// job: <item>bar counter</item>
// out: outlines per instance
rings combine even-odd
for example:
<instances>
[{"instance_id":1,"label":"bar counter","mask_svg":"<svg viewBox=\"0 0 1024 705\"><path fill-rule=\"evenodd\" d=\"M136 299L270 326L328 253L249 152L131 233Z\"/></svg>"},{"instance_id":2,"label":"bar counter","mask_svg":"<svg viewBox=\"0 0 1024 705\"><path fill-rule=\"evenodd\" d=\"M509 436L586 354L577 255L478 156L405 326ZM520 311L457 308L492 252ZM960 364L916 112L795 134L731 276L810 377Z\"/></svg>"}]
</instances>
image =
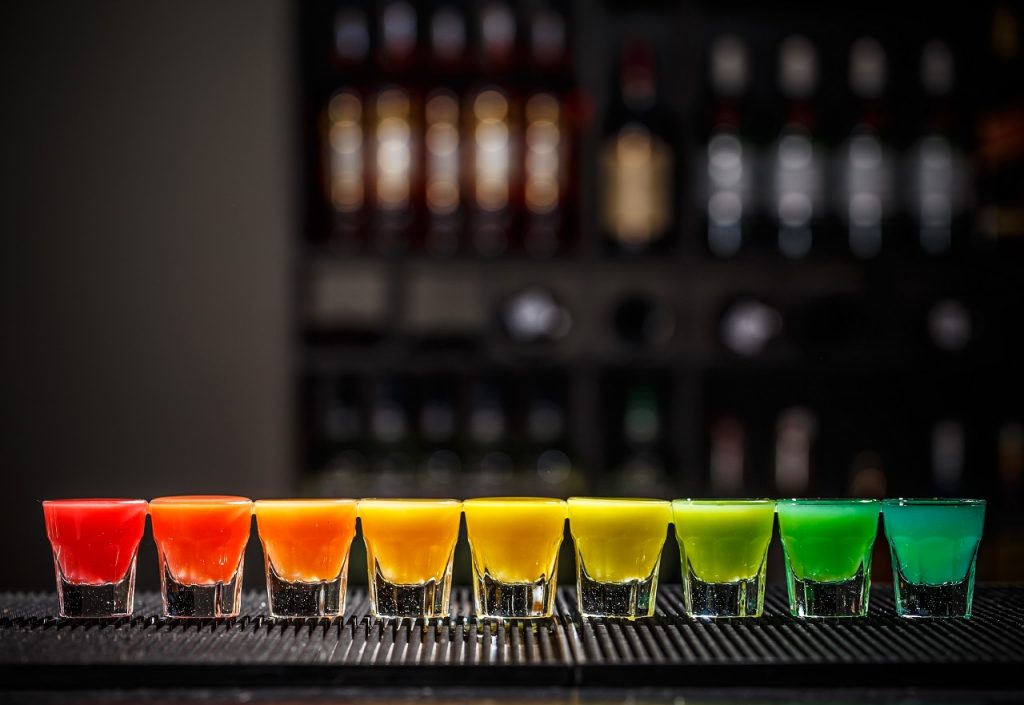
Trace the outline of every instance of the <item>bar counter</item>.
<instances>
[{"instance_id":1,"label":"bar counter","mask_svg":"<svg viewBox=\"0 0 1024 705\"><path fill-rule=\"evenodd\" d=\"M290 689L310 696L339 688L354 688L346 700L402 688L495 690L487 696L525 689L555 693L555 699L588 692L615 699L614 689L707 689L743 700L755 690L810 693L838 688L986 695L984 702L1024 697L1024 587L982 586L976 591L974 615L970 620L905 620L895 616L891 588L872 589L870 616L864 619L801 620L789 616L783 588L769 586L764 618L702 621L685 617L679 585L662 586L655 618L635 622L579 618L572 588L560 588L555 619L484 624L472 616L472 596L467 588L454 591L452 617L442 620L379 620L369 617L366 591L350 588L347 616L334 620L269 619L263 592L245 593L242 617L232 620L169 620L159 616L159 594L137 595L135 617L113 621L57 619L54 595L17 593L0 594L0 681L8 691L41 697L47 692L163 694L171 699L184 688L224 694L237 689Z\"/></svg>"}]
</instances>

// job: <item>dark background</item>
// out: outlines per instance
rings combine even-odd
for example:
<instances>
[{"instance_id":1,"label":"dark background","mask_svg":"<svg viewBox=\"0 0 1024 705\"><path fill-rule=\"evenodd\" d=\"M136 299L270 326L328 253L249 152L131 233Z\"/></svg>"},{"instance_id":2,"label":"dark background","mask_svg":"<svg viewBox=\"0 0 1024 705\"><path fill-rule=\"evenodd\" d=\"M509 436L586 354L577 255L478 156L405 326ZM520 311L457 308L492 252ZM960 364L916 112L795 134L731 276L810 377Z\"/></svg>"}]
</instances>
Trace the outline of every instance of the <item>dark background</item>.
<instances>
[{"instance_id":1,"label":"dark background","mask_svg":"<svg viewBox=\"0 0 1024 705\"><path fill-rule=\"evenodd\" d=\"M1021 59L992 59L994 14L1004 10L1023 23L1020 3L959 3L946 7L866 3L821 11L811 3L554 3L567 11L571 60L553 76L477 64L471 42L466 66L449 74L424 61L402 68L381 65L377 45L357 72L340 69L332 57L333 19L340 6L360 6L377 26L372 3L252 1L204 3L6 3L0 10L3 157L2 218L3 343L0 347L0 468L7 488L0 532L0 587L44 589L53 581L38 500L55 497L220 492L258 497L289 495L647 494L666 497L726 494L776 496L779 434L813 416L808 495L981 496L991 500L979 575L988 581L1023 578L1021 450L1005 440L1023 422L1023 227L993 238L986 207L1019 213L1024 200L1021 175ZM785 36L801 32L820 49L819 140L836 154L859 107L846 91L845 52L855 37L875 35L888 52L892 86L878 108L894 124L893 149L903 155L921 134L923 101L915 85L919 47L935 36L949 43L956 61L954 142L972 166L971 201L949 254L924 256L907 221L887 224L884 252L866 261L850 255L839 223L822 224L811 256L794 260L780 256L770 224L755 223L738 256L722 259L708 252L696 176L714 103L706 78L709 42L726 31L749 42L752 87L744 128L750 141L767 154L787 108L775 87L775 51ZM546 258L515 251L486 257L468 247L442 258L421 249L422 217L408 227L408 244L394 248L369 226L360 243L339 242L319 181L323 113L332 93L348 85L370 94L393 83L420 97L433 85L450 84L466 95L496 80L518 96L540 85L572 96L573 159L559 253ZM618 251L599 226L598 153L611 130L619 51L630 37L647 42L656 56L658 91L676 149L673 226L663 245L638 254ZM529 286L551 292L573 315L573 330L562 340L525 345L510 339L500 320L509 302ZM419 411L436 386L449 392L459 428L447 444L461 460L458 473L439 480L422 469L435 448L417 430ZM565 430L554 441L574 468L561 486L537 479L538 443L525 431L532 402L547 393L560 405ZM779 313L783 333L755 356L736 354L721 339L724 318L737 302L753 300ZM711 474L716 434L737 421L742 429L743 476L739 487L721 490ZM971 335L962 350L943 350L929 331L927 318L947 299L967 310ZM640 447L623 436L629 401L650 392L659 418L659 438ZM950 419L962 429L959 470L953 481L939 481L935 428ZM474 437L472 420L492 401L506 414L507 429L495 443ZM1009 126L1001 168L985 166L982 135L1000 115ZM316 283L340 281L344 316L325 322L317 316ZM672 330L659 342L633 340L649 312L667 312ZM348 438L324 433L325 418L341 409L358 420ZM396 409L406 429L399 440L383 441L376 419ZM155 557L148 537L141 553L140 587L156 585ZM509 456L514 473L491 478L494 451ZM260 556L254 533L246 582L258 585ZM386 292L383 315L368 303L377 290ZM456 3L470 21L484 4ZM679 575L670 542L665 578ZM881 542L875 568L883 579L887 569ZM357 539L351 576L363 574ZM638 456L660 469L636 471ZM422 18L434 4L413 3Z\"/></svg>"}]
</instances>

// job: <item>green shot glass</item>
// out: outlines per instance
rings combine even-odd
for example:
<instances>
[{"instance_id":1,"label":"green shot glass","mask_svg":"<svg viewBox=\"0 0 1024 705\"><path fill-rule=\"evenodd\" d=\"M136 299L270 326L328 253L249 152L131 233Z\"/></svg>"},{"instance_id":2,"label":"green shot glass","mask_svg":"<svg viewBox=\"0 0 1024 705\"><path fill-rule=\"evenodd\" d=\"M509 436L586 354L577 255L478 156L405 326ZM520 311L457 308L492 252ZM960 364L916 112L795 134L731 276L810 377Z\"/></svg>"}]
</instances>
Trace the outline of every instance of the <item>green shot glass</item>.
<instances>
[{"instance_id":1,"label":"green shot glass","mask_svg":"<svg viewBox=\"0 0 1024 705\"><path fill-rule=\"evenodd\" d=\"M902 617L969 618L971 614L976 560L984 525L985 501L976 499L892 499L883 501L883 523L892 558L896 612Z\"/></svg>"},{"instance_id":2,"label":"green shot glass","mask_svg":"<svg viewBox=\"0 0 1024 705\"><path fill-rule=\"evenodd\" d=\"M872 548L876 537L881 504L878 500L860 499L789 499L776 502L780 533L785 556L787 584L791 615L799 617L865 617L868 610Z\"/></svg>"},{"instance_id":3,"label":"green shot glass","mask_svg":"<svg viewBox=\"0 0 1024 705\"><path fill-rule=\"evenodd\" d=\"M688 616L701 618L752 617L762 616L763 608L767 550L773 533L775 506L774 500L690 500L673 500L673 517L682 560L684 605Z\"/></svg>"}]
</instances>

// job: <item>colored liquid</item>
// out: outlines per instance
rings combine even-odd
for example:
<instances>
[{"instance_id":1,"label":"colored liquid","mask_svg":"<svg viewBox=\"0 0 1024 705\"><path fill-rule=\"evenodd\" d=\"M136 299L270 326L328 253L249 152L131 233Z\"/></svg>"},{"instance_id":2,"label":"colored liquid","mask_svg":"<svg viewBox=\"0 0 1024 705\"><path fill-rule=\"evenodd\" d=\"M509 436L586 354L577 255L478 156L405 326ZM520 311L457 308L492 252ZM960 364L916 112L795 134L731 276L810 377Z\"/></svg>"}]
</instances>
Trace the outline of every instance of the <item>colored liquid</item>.
<instances>
[{"instance_id":1,"label":"colored liquid","mask_svg":"<svg viewBox=\"0 0 1024 705\"><path fill-rule=\"evenodd\" d=\"M385 579L392 583L402 585L416 585L441 580L451 559L458 536L461 514L461 503L455 500L362 500L357 507L370 560L374 560Z\"/></svg>"},{"instance_id":2,"label":"colored liquid","mask_svg":"<svg viewBox=\"0 0 1024 705\"><path fill-rule=\"evenodd\" d=\"M983 528L985 505L981 502L973 504L950 505L930 504L910 504L899 506L886 503L884 511L884 524L887 538L898 559L900 572L907 581L917 584L937 585L962 582L967 575L980 543Z\"/></svg>"},{"instance_id":3,"label":"colored liquid","mask_svg":"<svg viewBox=\"0 0 1024 705\"><path fill-rule=\"evenodd\" d=\"M569 498L568 505L571 533L589 577L599 582L618 583L647 579L652 575L661 556L671 516L670 503L659 501L603 499L593 498Z\"/></svg>"},{"instance_id":4,"label":"colored liquid","mask_svg":"<svg viewBox=\"0 0 1024 705\"><path fill-rule=\"evenodd\" d=\"M464 503L468 536L476 569L481 575L485 571L494 579L507 583L529 583L551 577L563 536L567 510L563 500L524 498L469 499Z\"/></svg>"},{"instance_id":5,"label":"colored liquid","mask_svg":"<svg viewBox=\"0 0 1024 705\"><path fill-rule=\"evenodd\" d=\"M254 505L259 535L266 555L278 577L288 582L313 582L333 580L339 576L355 535L357 508L356 500L260 500Z\"/></svg>"},{"instance_id":6,"label":"colored liquid","mask_svg":"<svg viewBox=\"0 0 1024 705\"><path fill-rule=\"evenodd\" d=\"M876 501L866 502L823 503L798 503L780 502L777 507L781 537L793 573L798 579L822 582L835 582L853 579L863 563L868 562L877 531L880 504Z\"/></svg>"},{"instance_id":7,"label":"colored liquid","mask_svg":"<svg viewBox=\"0 0 1024 705\"><path fill-rule=\"evenodd\" d=\"M154 537L162 560L176 582L187 585L210 585L229 582L235 574L249 536L253 503L246 498L225 496L184 496L158 498L149 503Z\"/></svg>"},{"instance_id":8,"label":"colored liquid","mask_svg":"<svg viewBox=\"0 0 1024 705\"><path fill-rule=\"evenodd\" d=\"M97 585L120 582L129 570L144 532L147 509L145 500L87 499L43 501L43 508L47 534L62 575L68 582L89 585Z\"/></svg>"},{"instance_id":9,"label":"colored liquid","mask_svg":"<svg viewBox=\"0 0 1024 705\"><path fill-rule=\"evenodd\" d=\"M706 583L729 583L752 578L760 571L773 531L775 504L771 501L743 503L690 502L676 500L672 505L677 537L681 549L684 567L688 562L696 577Z\"/></svg>"}]
</instances>

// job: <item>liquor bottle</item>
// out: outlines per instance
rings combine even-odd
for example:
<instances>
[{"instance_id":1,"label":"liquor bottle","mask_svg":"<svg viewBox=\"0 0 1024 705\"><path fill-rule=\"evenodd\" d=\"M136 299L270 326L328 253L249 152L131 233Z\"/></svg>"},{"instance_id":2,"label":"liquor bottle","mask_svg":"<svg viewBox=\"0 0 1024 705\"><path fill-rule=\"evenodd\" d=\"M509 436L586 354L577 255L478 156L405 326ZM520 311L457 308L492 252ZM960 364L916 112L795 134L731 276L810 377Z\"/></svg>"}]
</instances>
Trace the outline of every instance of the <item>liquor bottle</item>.
<instances>
[{"instance_id":1,"label":"liquor bottle","mask_svg":"<svg viewBox=\"0 0 1024 705\"><path fill-rule=\"evenodd\" d=\"M780 414L776 425L774 470L776 491L785 496L806 496L812 482L812 447L818 431L818 421L816 415L806 407L792 407L785 410Z\"/></svg>"},{"instance_id":2,"label":"liquor bottle","mask_svg":"<svg viewBox=\"0 0 1024 705\"><path fill-rule=\"evenodd\" d=\"M710 428L710 484L713 495L728 497L743 495L746 467L746 435L744 426L738 417L730 413L717 419Z\"/></svg>"},{"instance_id":3,"label":"liquor bottle","mask_svg":"<svg viewBox=\"0 0 1024 705\"><path fill-rule=\"evenodd\" d=\"M515 479L515 464L508 450L509 434L509 422L506 396L497 379L485 378L477 382L472 389L467 424L467 485L469 493L487 496L509 494Z\"/></svg>"},{"instance_id":4,"label":"liquor bottle","mask_svg":"<svg viewBox=\"0 0 1024 705\"><path fill-rule=\"evenodd\" d=\"M893 209L893 164L892 148L885 137L887 117L883 108L888 74L886 54L881 44L873 37L861 37L851 45L848 66L849 87L856 101L855 122L837 155L839 177L836 208L845 222L850 252L862 259L874 257L882 250L885 231L892 231Z\"/></svg>"},{"instance_id":5,"label":"liquor bottle","mask_svg":"<svg viewBox=\"0 0 1024 705\"><path fill-rule=\"evenodd\" d=\"M565 338L572 329L573 319L568 309L549 290L539 287L530 287L515 293L507 299L502 308L502 320L505 331L512 340L521 343L551 343Z\"/></svg>"},{"instance_id":6,"label":"liquor bottle","mask_svg":"<svg viewBox=\"0 0 1024 705\"><path fill-rule=\"evenodd\" d=\"M454 389L456 385L453 380L445 378L428 385L424 391L419 410L419 435L422 448L420 478L421 493L425 496L458 496L461 489L462 461L456 445L457 420Z\"/></svg>"},{"instance_id":7,"label":"liquor bottle","mask_svg":"<svg viewBox=\"0 0 1024 705\"><path fill-rule=\"evenodd\" d=\"M549 256L555 254L562 245L563 232L567 225L568 178L570 161L570 135L565 118L563 103L558 93L551 91L540 91L529 96L525 104L525 126L523 179L524 224L523 245L528 253L537 256Z\"/></svg>"},{"instance_id":8,"label":"liquor bottle","mask_svg":"<svg viewBox=\"0 0 1024 705\"><path fill-rule=\"evenodd\" d=\"M370 53L371 41L368 7L365 3L355 2L348 2L335 13L333 29L334 40L333 45L333 60L336 71L351 80L354 74L361 74L366 71L367 59Z\"/></svg>"},{"instance_id":9,"label":"liquor bottle","mask_svg":"<svg viewBox=\"0 0 1024 705\"><path fill-rule=\"evenodd\" d=\"M518 170L521 138L518 105L512 92L506 85L489 84L470 94L464 120L466 127L464 134L471 137L472 142L466 146L472 155L471 208L470 230L472 251L485 256L501 255L508 250L515 223L517 196L515 189L519 181Z\"/></svg>"},{"instance_id":10,"label":"liquor bottle","mask_svg":"<svg viewBox=\"0 0 1024 705\"><path fill-rule=\"evenodd\" d=\"M380 70L387 75L395 76L408 71L415 65L419 57L418 26L418 16L415 6L406 0L392 0L381 7L378 19L379 32L377 64Z\"/></svg>"},{"instance_id":11,"label":"liquor bottle","mask_svg":"<svg viewBox=\"0 0 1024 705\"><path fill-rule=\"evenodd\" d=\"M568 28L572 25L566 18L570 9L569 4L558 0L535 4L527 19L529 36L529 51L531 70L544 74L556 74L568 71L571 58L570 54Z\"/></svg>"},{"instance_id":12,"label":"liquor bottle","mask_svg":"<svg viewBox=\"0 0 1024 705\"><path fill-rule=\"evenodd\" d=\"M921 137L908 153L907 180L910 185L906 207L916 225L920 247L928 255L939 255L950 251L957 236L955 232L963 232L966 226L964 215L968 194L968 174L955 107L953 92L955 80L954 57L948 45L941 40L931 40L924 45L921 55L920 80L925 99L922 103L926 106L922 121Z\"/></svg>"},{"instance_id":13,"label":"liquor bottle","mask_svg":"<svg viewBox=\"0 0 1024 705\"><path fill-rule=\"evenodd\" d=\"M363 414L361 386L356 379L345 377L320 380L314 388L314 412L316 416L316 437L311 439L310 446L318 457L314 462L319 467L309 491L319 496L360 496L367 488L369 466L366 454L366 426Z\"/></svg>"},{"instance_id":14,"label":"liquor bottle","mask_svg":"<svg viewBox=\"0 0 1024 705\"><path fill-rule=\"evenodd\" d=\"M626 452L618 473L615 491L623 496L659 496L667 493L667 478L665 457L663 446L662 412L658 392L652 384L637 383L627 386L622 424L622 435Z\"/></svg>"},{"instance_id":15,"label":"liquor bottle","mask_svg":"<svg viewBox=\"0 0 1024 705\"><path fill-rule=\"evenodd\" d=\"M668 303L651 296L640 294L632 294L624 297L615 305L613 316L613 324L619 340L632 348L651 350L661 348L669 343L676 331L676 314Z\"/></svg>"},{"instance_id":16,"label":"liquor bottle","mask_svg":"<svg viewBox=\"0 0 1024 705\"><path fill-rule=\"evenodd\" d=\"M747 45L740 37L728 34L717 37L711 47L709 63L710 103L714 106L710 115L699 183L704 185L699 194L698 206L704 215L708 250L718 257L728 257L737 254L746 239L751 239L750 226L755 208L750 194L756 155L754 145L744 130L743 102L748 89L748 66Z\"/></svg>"},{"instance_id":17,"label":"liquor bottle","mask_svg":"<svg viewBox=\"0 0 1024 705\"><path fill-rule=\"evenodd\" d=\"M365 188L367 156L365 130L364 94L354 87L338 90L330 99L322 117L320 127L324 193L330 217L327 226L328 240L332 245L348 250L359 249L364 242L367 216L367 208Z\"/></svg>"},{"instance_id":18,"label":"liquor bottle","mask_svg":"<svg viewBox=\"0 0 1024 705\"><path fill-rule=\"evenodd\" d=\"M408 402L405 386L394 378L377 384L373 391L370 412L370 434L373 451L371 487L374 496L403 496L409 494L409 488L415 486L415 468L411 434L409 430L410 421Z\"/></svg>"},{"instance_id":19,"label":"liquor bottle","mask_svg":"<svg viewBox=\"0 0 1024 705\"><path fill-rule=\"evenodd\" d=\"M425 173L425 201L427 222L425 236L425 245L428 252L440 255L450 255L458 250L464 221L464 210L462 192L462 171L460 127L460 108L457 96L449 89L437 88L428 95L425 107L426 132L424 141Z\"/></svg>"},{"instance_id":20,"label":"liquor bottle","mask_svg":"<svg viewBox=\"0 0 1024 705\"><path fill-rule=\"evenodd\" d=\"M514 66L516 58L519 38L518 19L512 6L503 0L491 0L482 4L477 15L477 29L481 68L491 77L510 71Z\"/></svg>"},{"instance_id":21,"label":"liquor bottle","mask_svg":"<svg viewBox=\"0 0 1024 705\"><path fill-rule=\"evenodd\" d=\"M676 120L658 96L654 53L650 45L641 41L632 41L624 49L616 79L612 102L606 118L599 155L600 221L606 242L617 251L636 252L671 248L675 223L674 203L676 195Z\"/></svg>"},{"instance_id":22,"label":"liquor bottle","mask_svg":"<svg viewBox=\"0 0 1024 705\"><path fill-rule=\"evenodd\" d=\"M805 37L794 35L784 39L779 51L779 85L786 102L782 128L768 155L771 188L765 206L766 211L774 215L779 250L788 258L802 258L811 252L816 230L821 229L824 212L823 184L825 157L823 146L815 136L816 115L813 103L818 82L818 58L816 48Z\"/></svg>"},{"instance_id":23,"label":"liquor bottle","mask_svg":"<svg viewBox=\"0 0 1024 705\"><path fill-rule=\"evenodd\" d=\"M980 233L1001 251L1013 249L1015 256L1024 250L1024 206L1020 197L1024 190L1024 141L1019 136L1024 133L1024 110L1019 97L1024 94L1024 13L1018 3L1000 2L992 7L988 48L979 61L980 70L972 76L972 83L982 98L974 130L977 136L976 151L971 161L975 168L978 202L977 224Z\"/></svg>"},{"instance_id":24,"label":"liquor bottle","mask_svg":"<svg viewBox=\"0 0 1024 705\"><path fill-rule=\"evenodd\" d=\"M937 496L960 496L965 454L964 426L960 419L942 419L933 426L931 437L931 459L933 484Z\"/></svg>"},{"instance_id":25,"label":"liquor bottle","mask_svg":"<svg viewBox=\"0 0 1024 705\"><path fill-rule=\"evenodd\" d=\"M559 393L565 390L550 379L542 379L532 385L527 405L525 422L526 460L526 469L534 471L524 484L526 488L536 488L536 493L542 496L564 497L579 494L584 491L583 477L579 468L575 466L569 452L565 402Z\"/></svg>"},{"instance_id":26,"label":"liquor bottle","mask_svg":"<svg viewBox=\"0 0 1024 705\"><path fill-rule=\"evenodd\" d=\"M741 297L727 307L719 322L719 336L724 346L737 355L744 357L754 357L763 353L782 333L784 321L781 312L770 304L748 297Z\"/></svg>"},{"instance_id":27,"label":"liquor bottle","mask_svg":"<svg viewBox=\"0 0 1024 705\"><path fill-rule=\"evenodd\" d=\"M422 99L414 73L422 55L419 39L419 19L416 8L406 0L392 0L379 7L376 48L379 85L373 99L372 133L373 157L370 163L370 189L373 204L372 235L374 249L380 253L391 253L407 249L416 238L415 224L422 187L419 156L423 138L422 119Z\"/></svg>"},{"instance_id":28,"label":"liquor bottle","mask_svg":"<svg viewBox=\"0 0 1024 705\"><path fill-rule=\"evenodd\" d=\"M445 3L435 6L430 20L429 41L431 52L431 64L439 71L443 71L448 74L461 72L466 69L469 60L466 13L460 3Z\"/></svg>"}]
</instances>

